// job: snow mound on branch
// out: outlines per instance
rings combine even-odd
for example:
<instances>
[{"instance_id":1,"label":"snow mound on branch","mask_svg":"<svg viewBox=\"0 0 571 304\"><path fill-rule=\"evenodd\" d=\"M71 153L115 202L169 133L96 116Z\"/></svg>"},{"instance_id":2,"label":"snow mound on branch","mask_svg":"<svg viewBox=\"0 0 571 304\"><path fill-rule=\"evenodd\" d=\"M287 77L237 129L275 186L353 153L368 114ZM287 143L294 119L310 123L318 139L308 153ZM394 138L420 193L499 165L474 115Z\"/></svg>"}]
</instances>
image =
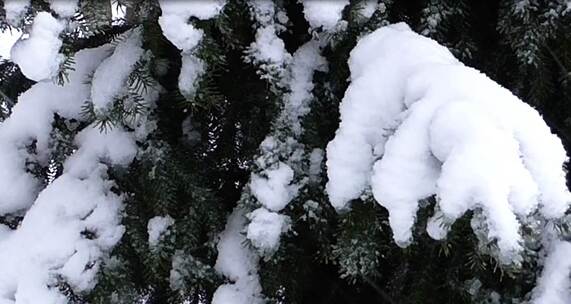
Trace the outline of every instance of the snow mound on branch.
<instances>
[{"instance_id":1,"label":"snow mound on branch","mask_svg":"<svg viewBox=\"0 0 571 304\"><path fill-rule=\"evenodd\" d=\"M322 27L326 31L333 29L342 18L342 12L345 6L349 4L349 0L305 0L303 3L304 7L303 11L306 19L310 24L311 28L315 29Z\"/></svg>"},{"instance_id":2,"label":"snow mound on branch","mask_svg":"<svg viewBox=\"0 0 571 304\"><path fill-rule=\"evenodd\" d=\"M290 166L284 163L280 162L275 169L267 169L264 171L266 178L259 175L253 174L251 179L250 186L253 194L263 206L270 210L279 211L283 209L297 194L298 187L295 185L291 185L294 175L294 173Z\"/></svg>"},{"instance_id":3,"label":"snow mound on branch","mask_svg":"<svg viewBox=\"0 0 571 304\"><path fill-rule=\"evenodd\" d=\"M111 191L112 183L106 179L107 165L100 162L104 160L111 165L127 165L136 154L136 145L133 136L118 128L102 134L96 127L89 127L80 132L75 141L79 148L64 164L64 173L42 191L33 205L26 214L19 228L0 243L0 268L2 272L0 283L0 300L21 303L66 303L67 299L54 284L60 276L68 282L75 291L84 291L92 289L95 284L95 276L99 267L101 258L118 242L125 228L120 224L121 197Z\"/></svg>"},{"instance_id":4,"label":"snow mound on branch","mask_svg":"<svg viewBox=\"0 0 571 304\"><path fill-rule=\"evenodd\" d=\"M19 96L18 101L12 110L12 114L0 125L0 165L4 169L0 171L0 183L11 186L9 191L0 191L0 214L10 213L28 208L33 202L39 190L39 183L25 168L26 159L37 159L44 162L48 159L50 133L55 113L67 119L80 118L81 106L89 97L89 85L84 82L88 77L108 54L109 46L103 46L98 48L82 50L75 54L75 61L74 70L70 71L69 80L62 86L49 82L41 82L34 85L28 90ZM29 155L25 147L34 141L39 155Z\"/></svg>"},{"instance_id":5,"label":"snow mound on branch","mask_svg":"<svg viewBox=\"0 0 571 304\"><path fill-rule=\"evenodd\" d=\"M149 237L148 240L150 246L153 247L157 246L159 242L163 237L165 233L167 233L168 228L174 224L174 219L168 215L166 216L156 216L150 219L148 222L147 228Z\"/></svg>"},{"instance_id":6,"label":"snow mound on branch","mask_svg":"<svg viewBox=\"0 0 571 304\"><path fill-rule=\"evenodd\" d=\"M203 61L195 55L195 50L203 37L203 31L194 27L188 20L193 17L204 20L216 17L226 4L226 0L215 0L181 1L159 0L162 14L159 18L159 24L166 38L174 44L177 48L181 50L182 60L181 71L179 77L179 88L182 94L188 98L192 97L196 90L196 86L198 79L203 73L205 69L205 65Z\"/></svg>"},{"instance_id":7,"label":"snow mound on branch","mask_svg":"<svg viewBox=\"0 0 571 304\"><path fill-rule=\"evenodd\" d=\"M389 219L395 241L405 247L412 239L411 231L421 199L436 195L438 208L447 222L452 222L469 210L482 208L487 217L490 239L496 239L503 256L510 258L521 249L518 215L526 215L538 208L548 219L562 216L568 207L571 197L565 185L565 175L562 167L567 158L561 142L551 131L536 111L477 70L464 66L444 47L411 31L406 24L401 23L382 28L361 39L350 55L351 83L340 106L341 122L335 138L329 144L327 150L327 164L329 180L327 190L332 205L338 209L345 209L350 200L358 198L370 184L376 200L389 211ZM443 237L443 232L430 228L434 237Z\"/></svg>"},{"instance_id":8,"label":"snow mound on branch","mask_svg":"<svg viewBox=\"0 0 571 304\"><path fill-rule=\"evenodd\" d=\"M263 254L272 252L277 249L280 241L281 234L289 230L289 217L278 213L269 211L263 207L255 210L247 215L247 216L250 221L247 228L247 232L246 236L259 251Z\"/></svg>"},{"instance_id":9,"label":"snow mound on branch","mask_svg":"<svg viewBox=\"0 0 571 304\"><path fill-rule=\"evenodd\" d=\"M99 66L94 74L92 82L91 100L96 110L106 110L123 89L127 86L125 84L136 64L144 53L142 46L142 32L138 29L134 29L125 39L117 45L112 55L107 58Z\"/></svg>"},{"instance_id":10,"label":"snow mound on branch","mask_svg":"<svg viewBox=\"0 0 571 304\"><path fill-rule=\"evenodd\" d=\"M69 18L73 16L77 10L78 8L78 0L49 0L50 6L51 9L61 17L65 18Z\"/></svg>"},{"instance_id":11,"label":"snow mound on branch","mask_svg":"<svg viewBox=\"0 0 571 304\"><path fill-rule=\"evenodd\" d=\"M6 16L6 20L10 25L14 26L18 26L24 17L27 10L30 5L30 0L4 0L4 8Z\"/></svg>"},{"instance_id":12,"label":"snow mound on branch","mask_svg":"<svg viewBox=\"0 0 571 304\"><path fill-rule=\"evenodd\" d=\"M45 79L49 79L57 75L64 57L59 51L62 45L62 41L59 38L60 33L64 30L65 26L47 12L39 12L34 19L32 29L29 38L20 40L15 43L11 50L11 58L20 68L23 74L28 78L35 81L40 81Z\"/></svg>"},{"instance_id":13,"label":"snow mound on branch","mask_svg":"<svg viewBox=\"0 0 571 304\"><path fill-rule=\"evenodd\" d=\"M218 251L218 255L215 267L216 271L223 275L234 282L222 285L215 291L212 301L213 304L256 304L263 303L260 295L262 290L257 272L258 258L257 254L243 245L246 239L242 232L246 224L246 219L243 209L236 208L229 217L225 229L221 234L217 247Z\"/></svg>"},{"instance_id":14,"label":"snow mound on branch","mask_svg":"<svg viewBox=\"0 0 571 304\"><path fill-rule=\"evenodd\" d=\"M552 248L545 262L544 268L535 290L534 291L533 304L562 304L571 303L571 278L571 260L569 257L571 254L571 243L563 241L556 241L552 244Z\"/></svg>"}]
</instances>

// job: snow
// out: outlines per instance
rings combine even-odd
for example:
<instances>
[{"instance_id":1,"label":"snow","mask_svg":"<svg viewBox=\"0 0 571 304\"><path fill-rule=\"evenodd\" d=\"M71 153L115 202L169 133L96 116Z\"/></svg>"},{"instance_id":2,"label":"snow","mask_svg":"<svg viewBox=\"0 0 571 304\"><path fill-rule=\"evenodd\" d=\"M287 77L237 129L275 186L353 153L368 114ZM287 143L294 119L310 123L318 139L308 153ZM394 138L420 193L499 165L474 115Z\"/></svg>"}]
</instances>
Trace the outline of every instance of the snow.
<instances>
[{"instance_id":1,"label":"snow","mask_svg":"<svg viewBox=\"0 0 571 304\"><path fill-rule=\"evenodd\" d=\"M374 13L379 5L377 0L366 0L362 2L360 12L365 18L371 18Z\"/></svg>"},{"instance_id":2,"label":"snow","mask_svg":"<svg viewBox=\"0 0 571 304\"><path fill-rule=\"evenodd\" d=\"M50 7L59 17L68 18L72 17L74 15L78 8L78 0L48 0L49 4L50 2Z\"/></svg>"},{"instance_id":3,"label":"snow","mask_svg":"<svg viewBox=\"0 0 571 304\"><path fill-rule=\"evenodd\" d=\"M179 78L179 88L181 92L184 96L194 96L197 88L196 87L199 78L205 70L205 65L203 61L197 57L193 55L182 55L182 63L181 70Z\"/></svg>"},{"instance_id":4,"label":"snow","mask_svg":"<svg viewBox=\"0 0 571 304\"><path fill-rule=\"evenodd\" d=\"M452 222L469 210L483 207L489 229L489 238L497 240L502 255L508 260L521 251L518 216L524 216L539 208L545 217L554 218L562 216L569 205L571 197L565 185L565 176L562 167L567 158L561 142L549 129L538 113L509 92L478 71L463 65L453 57L449 51L432 40L416 34L402 23L379 29L361 39L350 55L351 82L340 107L341 121L335 137L327 146L328 194L332 205L339 210L347 208L349 200L357 198L370 186L377 201L389 211L389 219L395 242L404 247L412 241L411 231L421 199L436 195L439 209L446 220ZM428 227L430 235L441 239L446 232L437 230L438 223L433 218Z\"/></svg>"},{"instance_id":5,"label":"snow","mask_svg":"<svg viewBox=\"0 0 571 304\"><path fill-rule=\"evenodd\" d=\"M255 64L259 64L264 77L278 76L277 82L289 89L283 98L283 108L274 122L274 129L259 146L260 154L256 159L256 166L262 170L252 173L245 197L254 197L259 204L258 208L246 214L248 221L247 225L244 217L245 211L236 210L229 219L226 230L219 241L219 257L216 266L219 272L236 283L221 285L214 295L213 303L257 303L261 302L259 279L257 275L257 265L259 256L271 256L279 246L281 235L290 229L290 218L280 213L297 195L300 188L307 182L308 178L298 181L294 181L295 170L299 170L303 160L311 155L305 155L303 147L297 140L303 133L301 120L310 110L309 104L312 99L313 75L316 70L326 71L327 65L326 61L320 54L320 42L314 38L303 45L291 56L285 49L283 42L277 35L281 25L275 22L273 18L287 22L271 1L262 0L249 3L258 26L256 40L250 47L248 54ZM312 173L319 174L324 151L317 149L312 154ZM233 260L229 260L227 252L242 252ZM228 229L234 229L235 238L230 238ZM243 244L247 240L252 247L248 247ZM246 237L240 233L245 230ZM240 219L240 224L235 223Z\"/></svg>"},{"instance_id":6,"label":"snow","mask_svg":"<svg viewBox=\"0 0 571 304\"><path fill-rule=\"evenodd\" d=\"M349 4L348 0L303 0L304 9L303 12L312 29L323 28L326 32L334 29L337 24L342 18L342 12L345 6Z\"/></svg>"},{"instance_id":7,"label":"snow","mask_svg":"<svg viewBox=\"0 0 571 304\"><path fill-rule=\"evenodd\" d=\"M284 77L285 70L285 66L291 59L291 55L286 51L284 41L278 35L279 31L282 30L281 24L276 23L274 19L280 19L284 20L284 18L279 18L281 15L272 1L268 0L255 0L249 3L254 18L258 24L255 36L255 41L253 41L246 52L248 54L247 61L251 61L259 65L263 73L262 77L265 78L276 76L280 78Z\"/></svg>"},{"instance_id":8,"label":"snow","mask_svg":"<svg viewBox=\"0 0 571 304\"><path fill-rule=\"evenodd\" d=\"M112 55L107 58L102 62L93 75L91 95L91 100L96 110L107 110L114 101L126 88L126 82L133 70L135 65L144 54L142 47L142 31L139 29L135 29L130 32L126 38L117 45Z\"/></svg>"},{"instance_id":9,"label":"snow","mask_svg":"<svg viewBox=\"0 0 571 304\"><path fill-rule=\"evenodd\" d=\"M281 162L278 163L276 168L269 168L264 171L264 176L253 174L251 179L250 186L252 193L261 204L268 209L274 211L280 211L297 195L298 187L292 183L294 175L294 171L286 163Z\"/></svg>"},{"instance_id":10,"label":"snow","mask_svg":"<svg viewBox=\"0 0 571 304\"><path fill-rule=\"evenodd\" d=\"M225 5L226 1L224 0L208 0L186 1L182 1L160 0L161 9L163 14L169 15L192 16L204 20L213 18L218 15Z\"/></svg>"},{"instance_id":11,"label":"snow","mask_svg":"<svg viewBox=\"0 0 571 304\"><path fill-rule=\"evenodd\" d=\"M10 51L15 42L22 36L22 32L16 29L11 29L13 30L7 30L3 32L0 32L0 41L2 41L2 43L0 43L0 59L10 59Z\"/></svg>"},{"instance_id":12,"label":"snow","mask_svg":"<svg viewBox=\"0 0 571 304\"><path fill-rule=\"evenodd\" d=\"M6 16L6 20L9 24L13 26L17 26L21 23L24 16L30 5L30 0L4 0L4 8Z\"/></svg>"},{"instance_id":13,"label":"snow","mask_svg":"<svg viewBox=\"0 0 571 304\"><path fill-rule=\"evenodd\" d=\"M212 301L213 304L258 304L263 303L261 296L261 287L257 270L258 258L257 254L247 247L243 245L246 239L241 232L245 228L246 220L244 212L241 208L236 208L229 217L227 223L225 230L221 233L217 248L218 250L218 256L215 266L215 270L233 282L221 285L215 292Z\"/></svg>"},{"instance_id":14,"label":"snow","mask_svg":"<svg viewBox=\"0 0 571 304\"><path fill-rule=\"evenodd\" d=\"M24 75L31 80L38 81L51 78L56 76L64 59L63 55L58 53L63 43L58 36L64 30L65 26L47 12L39 12L34 19L32 29L29 38L20 40L15 43L11 50L11 58L13 62L17 63Z\"/></svg>"},{"instance_id":15,"label":"snow","mask_svg":"<svg viewBox=\"0 0 571 304\"><path fill-rule=\"evenodd\" d=\"M148 237L149 247L153 247L157 246L160 241L168 231L169 227L174 224L174 219L168 215L166 216L156 216L150 219L147 226L149 238Z\"/></svg>"},{"instance_id":16,"label":"snow","mask_svg":"<svg viewBox=\"0 0 571 304\"><path fill-rule=\"evenodd\" d=\"M79 119L82 105L89 97L89 85L85 83L85 80L105 57L110 49L107 45L99 48L82 50L76 53L74 69L69 74L69 80L62 87L51 82L41 82L34 85L27 91L20 95L11 115L0 124L0 165L4 169L0 171L0 182L10 186L11 191L0 191L0 214L10 213L28 208L32 203L38 192L38 181L25 170L26 159L32 159L37 158L43 162L47 161L48 148L54 113L58 113L61 117ZM35 140L38 155L28 155L25 146Z\"/></svg>"},{"instance_id":17,"label":"snow","mask_svg":"<svg viewBox=\"0 0 571 304\"><path fill-rule=\"evenodd\" d=\"M268 210L262 207L255 210L247 215L247 216L251 223L248 224L246 236L262 255L275 252L274 251L278 248L280 240L281 234L289 230L289 217Z\"/></svg>"},{"instance_id":18,"label":"snow","mask_svg":"<svg viewBox=\"0 0 571 304\"><path fill-rule=\"evenodd\" d=\"M315 71L327 71L327 61L320 53L319 41L311 40L298 48L294 54L289 69L288 82L290 91L286 96L286 100L284 109L281 113L283 122L288 124L288 127L293 131L293 136L297 137L301 136L302 132L301 119L310 112L310 102L313 98L312 91L314 86L313 77Z\"/></svg>"},{"instance_id":19,"label":"snow","mask_svg":"<svg viewBox=\"0 0 571 304\"><path fill-rule=\"evenodd\" d=\"M552 248L545 262L544 268L537 285L534 291L532 303L537 304L562 304L571 303L571 281L570 277L571 273L571 260L569 257L571 254L571 243L563 241L556 241L552 244Z\"/></svg>"},{"instance_id":20,"label":"snow","mask_svg":"<svg viewBox=\"0 0 571 304\"><path fill-rule=\"evenodd\" d=\"M203 35L203 31L194 27L191 23L187 23L192 16L202 20L210 19L216 17L223 8L226 2L225 0L216 0L208 1L204 0L194 1L179 1L161 0L159 3L163 14L159 17L159 24L166 38L178 48L181 50L182 60L181 72L179 78L179 88L181 92L185 97L190 98L194 96L198 79L205 69L204 62L195 55L195 50L202 39Z\"/></svg>"},{"instance_id":21,"label":"snow","mask_svg":"<svg viewBox=\"0 0 571 304\"><path fill-rule=\"evenodd\" d=\"M60 274L77 291L86 291L94 287L96 274L100 264L100 260L118 242L125 228L120 225L121 197L111 191L112 183L105 179L107 166L99 161L104 160L113 165L126 165L134 158L136 151L135 142L129 134L117 127L106 133L100 133L96 127L89 127L82 131L76 142L79 148L64 164L64 173L42 191L31 208L26 214L19 228L0 244L0 267L2 271L2 279L0 283L0 299L6 301L12 300L18 303L67 303L66 298L57 290L48 286ZM84 231L91 231L94 237L83 236Z\"/></svg>"},{"instance_id":22,"label":"snow","mask_svg":"<svg viewBox=\"0 0 571 304\"><path fill-rule=\"evenodd\" d=\"M0 283L0 303L67 303L67 299L55 285L58 277L63 278L75 292L87 292L95 286L97 273L102 259L106 257L122 236L124 229L120 224L122 205L122 196L113 191L114 183L107 179L108 166L127 166L137 154L136 136L143 133L138 125L129 133L121 126L116 126L103 133L93 124L86 127L77 134L74 140L75 152L64 161L62 174L41 191L39 182L25 169L26 161L36 161L47 166L49 161L52 124L55 113L65 119L82 119L80 110L92 91L99 92L101 88L92 88L87 80L108 58L113 49L109 44L97 48L80 50L74 55L75 63L69 74L69 81L60 86L48 81L39 82L20 95L11 115L0 124L0 165L4 166L0 174L0 181L10 186L10 191L0 191L0 215L28 210L18 228L14 230L2 230L0 241L0 268L2 272ZM157 90L150 90L143 98L148 99L157 98ZM25 146L35 142L36 152L28 152ZM121 74L127 66L118 64L114 73ZM93 81L93 86L107 86L106 82L100 83ZM32 30L31 40L36 32Z\"/></svg>"},{"instance_id":23,"label":"snow","mask_svg":"<svg viewBox=\"0 0 571 304\"><path fill-rule=\"evenodd\" d=\"M166 38L178 48L183 51L189 52L196 47L202 38L203 34L203 30L195 28L192 24L187 23L188 18L193 15L182 15L178 13L168 14L169 10L163 10L163 15L159 19L159 23ZM171 1L167 3L161 2L161 7L169 7L174 4L182 4L179 2L173 2Z\"/></svg>"},{"instance_id":24,"label":"snow","mask_svg":"<svg viewBox=\"0 0 571 304\"><path fill-rule=\"evenodd\" d=\"M256 33L256 41L251 45L251 49L255 50L253 54L257 61L261 62L265 61L278 64L284 62L290 58L289 54L285 50L285 45L283 41L278 37L274 28L270 26L259 28L259 30Z\"/></svg>"}]
</instances>

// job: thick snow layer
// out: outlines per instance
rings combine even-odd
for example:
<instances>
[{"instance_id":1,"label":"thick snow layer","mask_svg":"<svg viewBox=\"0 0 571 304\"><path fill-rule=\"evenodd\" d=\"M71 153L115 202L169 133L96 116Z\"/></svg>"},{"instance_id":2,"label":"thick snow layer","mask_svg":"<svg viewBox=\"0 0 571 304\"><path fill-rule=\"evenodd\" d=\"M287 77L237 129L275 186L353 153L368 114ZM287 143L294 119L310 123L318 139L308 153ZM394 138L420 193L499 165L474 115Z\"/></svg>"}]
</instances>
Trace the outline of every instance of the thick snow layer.
<instances>
[{"instance_id":1,"label":"thick snow layer","mask_svg":"<svg viewBox=\"0 0 571 304\"><path fill-rule=\"evenodd\" d=\"M571 303L571 259L569 258L571 254L571 243L562 241L557 241L553 243L552 248L545 262L544 268L537 286L534 291L533 302L535 304L564 304Z\"/></svg>"},{"instance_id":2,"label":"thick snow layer","mask_svg":"<svg viewBox=\"0 0 571 304\"><path fill-rule=\"evenodd\" d=\"M281 162L277 164L277 168L271 169L266 169L264 172L264 176L253 174L251 179L250 186L252 193L261 204L268 209L274 211L280 211L297 195L298 187L292 183L294 175L294 171L286 164Z\"/></svg>"},{"instance_id":3,"label":"thick snow layer","mask_svg":"<svg viewBox=\"0 0 571 304\"><path fill-rule=\"evenodd\" d=\"M279 245L281 234L289 230L289 217L273 212L261 207L248 214L247 216L250 221L247 228L246 236L251 242L262 254L271 253L275 251Z\"/></svg>"},{"instance_id":4,"label":"thick snow layer","mask_svg":"<svg viewBox=\"0 0 571 304\"><path fill-rule=\"evenodd\" d=\"M147 226L148 234L148 241L150 247L155 247L167 232L170 226L174 225L174 219L168 215L166 216L156 216L150 219Z\"/></svg>"},{"instance_id":5,"label":"thick snow layer","mask_svg":"<svg viewBox=\"0 0 571 304\"><path fill-rule=\"evenodd\" d=\"M75 62L74 69L69 74L69 81L62 86L49 82L41 82L34 85L28 90L19 96L18 101L12 110L12 114L5 121L0 124L0 166L4 169L0 170L0 183L10 186L10 191L0 191L0 215L25 209L31 205L39 190L38 183L33 176L25 171L26 158L38 158L43 162L47 161L47 155L52 124L55 112L65 118L80 118L81 106L89 97L89 85L84 82L88 77L108 54L109 46L105 46L94 49L88 49L82 50L75 54ZM39 155L27 155L26 146L34 141Z\"/></svg>"},{"instance_id":6,"label":"thick snow layer","mask_svg":"<svg viewBox=\"0 0 571 304\"><path fill-rule=\"evenodd\" d=\"M235 209L229 217L227 223L225 230L221 233L217 248L218 248L218 255L215 267L216 271L223 275L232 282L222 285L215 291L212 301L213 304L254 304L263 303L261 296L261 287L257 273L258 257L256 253L244 245L246 240L242 232L245 229L246 219L243 209Z\"/></svg>"},{"instance_id":7,"label":"thick snow layer","mask_svg":"<svg viewBox=\"0 0 571 304\"><path fill-rule=\"evenodd\" d=\"M102 164L102 159L112 165L126 165L135 157L136 149L134 138L119 128L115 128L106 133L102 133L95 127L88 127L77 136L76 143L79 148L64 164L64 173L42 191L31 208L26 214L19 228L0 243L0 268L2 272L0 283L0 300L10 303L67 303L66 298L55 288L49 287L60 274L76 291L84 291L93 288L95 283L94 278L98 270L101 258L118 242L124 230L120 223L121 198L111 191L112 183L106 180L106 165Z\"/></svg>"},{"instance_id":8,"label":"thick snow layer","mask_svg":"<svg viewBox=\"0 0 571 304\"><path fill-rule=\"evenodd\" d=\"M4 0L4 8L6 16L6 21L10 24L14 26L18 26L24 17L26 12L30 5L30 0Z\"/></svg>"},{"instance_id":9,"label":"thick snow layer","mask_svg":"<svg viewBox=\"0 0 571 304\"><path fill-rule=\"evenodd\" d=\"M61 17L68 18L72 17L74 15L78 8L78 0L49 0L51 10L52 10L56 13Z\"/></svg>"},{"instance_id":10,"label":"thick snow layer","mask_svg":"<svg viewBox=\"0 0 571 304\"><path fill-rule=\"evenodd\" d=\"M503 254L508 257L520 250L520 241L518 215L525 215L538 208L548 218L561 217L568 207L571 197L565 185L563 164L567 158L560 140L552 133L536 111L483 74L458 62L446 48L429 39L414 33L403 23L379 29L361 39L350 55L351 83L340 106L341 122L335 138L327 147L327 163L329 180L327 190L332 205L338 209L345 209L349 200L358 198L368 186L372 187L375 199L389 211L389 219L395 241L404 246L410 242L419 200L436 194L439 209L447 220L453 221L470 209L483 208L486 215L491 239L496 239ZM431 221L431 235L440 238L445 231L438 231Z\"/></svg>"},{"instance_id":11,"label":"thick snow layer","mask_svg":"<svg viewBox=\"0 0 571 304\"><path fill-rule=\"evenodd\" d=\"M0 41L3 41L0 45L0 55L1 59L10 59L10 52L12 47L17 40L21 37L22 33L22 32L16 29L11 29L13 30L7 30L3 32L0 32Z\"/></svg>"},{"instance_id":12,"label":"thick snow layer","mask_svg":"<svg viewBox=\"0 0 571 304\"><path fill-rule=\"evenodd\" d=\"M311 27L311 28L316 29L320 27L327 31L332 30L342 18L342 12L345 6L349 4L349 0L303 0L304 9L303 12Z\"/></svg>"},{"instance_id":13,"label":"thick snow layer","mask_svg":"<svg viewBox=\"0 0 571 304\"><path fill-rule=\"evenodd\" d=\"M142 33L140 29L135 29L130 32L126 38L117 45L112 55L105 59L96 70L93 76L91 94L91 99L95 109L104 110L108 108L120 94L124 92L127 87L126 82L129 76L133 70L136 64L144 53L142 46Z\"/></svg>"},{"instance_id":14,"label":"thick snow layer","mask_svg":"<svg viewBox=\"0 0 571 304\"><path fill-rule=\"evenodd\" d=\"M56 286L57 279L61 277L77 292L87 291L94 287L96 274L102 260L119 240L124 229L120 224L121 205L122 197L112 191L113 183L107 180L107 166L127 166L136 155L135 132L127 132L120 126L103 133L95 126L89 126L80 131L74 139L76 150L64 163L63 173L39 193L39 184L32 175L26 172L25 163L29 160L47 164L50 151L49 140L55 113L64 118L81 120L81 107L90 96L91 89L88 78L113 50L109 44L98 48L81 50L75 54L75 64L69 75L69 80L62 87L46 81L37 83L19 97L11 115L0 126L0 165L4 166L0 174L0 180L9 186L9 191L0 191L0 213L5 214L29 208L17 230L3 230L0 239L0 267L2 274L0 281L0 303L67 303L67 299ZM35 143L36 153L27 151L26 145ZM152 90L144 98L156 98L157 92Z\"/></svg>"},{"instance_id":15,"label":"thick snow layer","mask_svg":"<svg viewBox=\"0 0 571 304\"><path fill-rule=\"evenodd\" d=\"M179 88L182 94L188 98L192 97L196 90L196 86L199 78L205 70L204 62L194 55L194 51L202 39L203 35L203 31L194 27L188 20L193 17L204 20L216 17L223 8L226 2L225 0L219 0L179 1L161 0L159 3L163 14L159 18L159 24L166 38L181 50L182 58L182 64L179 79Z\"/></svg>"},{"instance_id":16,"label":"thick snow layer","mask_svg":"<svg viewBox=\"0 0 571 304\"><path fill-rule=\"evenodd\" d=\"M20 40L15 43L11 50L11 58L20 68L23 74L28 78L35 81L39 81L51 78L57 75L64 57L59 51L62 45L62 41L59 38L60 33L64 30L65 26L47 12L39 12L34 19L32 28L29 38Z\"/></svg>"}]
</instances>

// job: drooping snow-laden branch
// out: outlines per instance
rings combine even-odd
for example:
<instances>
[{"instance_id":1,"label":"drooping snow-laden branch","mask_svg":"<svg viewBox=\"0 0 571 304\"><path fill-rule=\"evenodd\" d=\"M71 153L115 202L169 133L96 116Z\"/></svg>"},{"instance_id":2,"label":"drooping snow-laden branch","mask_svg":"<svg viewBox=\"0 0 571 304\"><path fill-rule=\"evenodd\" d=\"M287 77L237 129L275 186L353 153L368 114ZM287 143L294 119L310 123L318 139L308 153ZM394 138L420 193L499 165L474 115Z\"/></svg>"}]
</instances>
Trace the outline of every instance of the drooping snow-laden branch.
<instances>
[{"instance_id":1,"label":"drooping snow-laden branch","mask_svg":"<svg viewBox=\"0 0 571 304\"><path fill-rule=\"evenodd\" d=\"M436 195L438 213L429 221L428 232L433 238L440 239L446 235L444 222L451 223L469 210L480 209L485 213L490 239L495 239L504 259L511 260L521 251L518 216L525 216L538 209L546 219L562 217L569 206L571 196L565 184L565 173L562 167L567 158L560 140L551 131L536 111L480 72L465 66L453 57L449 51L432 40L414 33L403 23L382 28L361 39L350 56L351 83L340 106L341 122L335 138L329 143L327 150L328 185L327 192L334 207L340 210L348 207L348 201L357 198L370 186L377 201L389 211L389 218L395 242L404 247L412 241L412 229L421 199Z\"/></svg>"},{"instance_id":2,"label":"drooping snow-laden branch","mask_svg":"<svg viewBox=\"0 0 571 304\"><path fill-rule=\"evenodd\" d=\"M107 169L111 166L126 166L136 157L137 149L136 140L144 140L152 130L146 126L147 118L145 113L138 114L128 124L130 131L121 124L102 133L95 121L80 131L74 138L75 151L63 162L63 172L43 189L40 181L27 171L25 162L33 160L45 165L50 159L54 114L58 115L61 119L83 121L82 107L86 101L95 99L101 108L109 107L117 98L129 99L131 88L126 78L133 70L132 65L107 64L121 57L134 57L136 61L141 54L141 35L138 28L125 33L125 39L114 47L109 43L97 48L81 50L74 55L75 65L69 75L69 81L61 86L48 81L40 81L21 95L10 116L0 126L0 145L2 152L0 159L3 168L0 178L5 186L0 193L0 211L2 215L22 212L24 216L19 226L12 230L0 224L0 266L2 273L0 284L0 303L67 303L68 299L58 285L64 280L75 292L86 292L95 286L95 278L102 260L119 241L124 229L121 224L122 197L111 190L114 183L107 178ZM151 109L158 96L158 89L149 87L139 101ZM119 85L111 86L97 79L109 79L114 76ZM32 143L36 144L33 152L25 148ZM93 74L93 81L88 81Z\"/></svg>"}]
</instances>

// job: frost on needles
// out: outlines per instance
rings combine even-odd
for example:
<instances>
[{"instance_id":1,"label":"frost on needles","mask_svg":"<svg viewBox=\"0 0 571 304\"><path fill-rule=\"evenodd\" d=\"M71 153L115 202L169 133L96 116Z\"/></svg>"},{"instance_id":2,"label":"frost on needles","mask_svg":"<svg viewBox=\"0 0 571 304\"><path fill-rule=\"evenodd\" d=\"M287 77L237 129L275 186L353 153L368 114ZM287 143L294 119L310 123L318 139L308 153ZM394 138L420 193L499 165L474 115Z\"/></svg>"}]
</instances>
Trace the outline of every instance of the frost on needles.
<instances>
[{"instance_id":1,"label":"frost on needles","mask_svg":"<svg viewBox=\"0 0 571 304\"><path fill-rule=\"evenodd\" d=\"M400 246L407 246L412 240L412 230L421 200L435 195L437 201L434 215L427 227L429 235L436 239L445 238L447 227L469 210L481 210L485 216L489 239L497 241L502 259L507 262L515 259L522 250L519 219L537 210L547 219L561 218L569 206L571 196L566 186L563 165L567 158L560 139L554 135L536 111L480 72L461 63L444 47L411 31L407 25L400 23L379 29L361 39L351 53L350 59L351 83L340 106L341 122L335 137L329 144L327 150L328 185L327 190L331 202L337 210L348 208L350 200L357 199L370 187L377 202L387 209L394 239Z\"/></svg>"}]
</instances>

